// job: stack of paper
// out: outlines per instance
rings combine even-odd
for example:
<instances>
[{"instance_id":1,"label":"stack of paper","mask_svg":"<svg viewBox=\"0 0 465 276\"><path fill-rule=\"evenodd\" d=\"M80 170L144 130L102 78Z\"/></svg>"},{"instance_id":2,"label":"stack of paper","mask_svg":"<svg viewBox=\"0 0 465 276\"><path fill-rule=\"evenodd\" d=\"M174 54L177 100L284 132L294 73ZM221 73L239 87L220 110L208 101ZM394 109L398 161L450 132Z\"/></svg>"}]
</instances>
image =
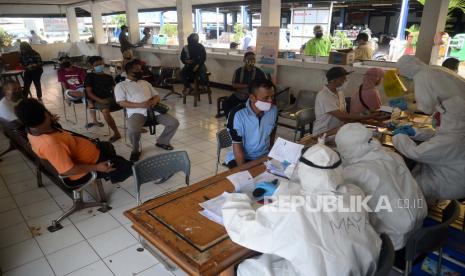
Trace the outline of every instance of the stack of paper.
<instances>
[{"instance_id":1,"label":"stack of paper","mask_svg":"<svg viewBox=\"0 0 465 276\"><path fill-rule=\"evenodd\" d=\"M287 177L284 172L285 168L283 168L281 164L278 162L274 160L269 160L264 163L266 167L267 171L275 175L287 178Z\"/></svg>"},{"instance_id":2,"label":"stack of paper","mask_svg":"<svg viewBox=\"0 0 465 276\"><path fill-rule=\"evenodd\" d=\"M250 191L254 189L254 183L253 178L249 171L242 171L237 173L229 175L227 178L234 186L236 192L245 193Z\"/></svg>"},{"instance_id":3,"label":"stack of paper","mask_svg":"<svg viewBox=\"0 0 465 276\"><path fill-rule=\"evenodd\" d=\"M221 225L225 225L223 224L222 211L222 207L226 200L227 196L230 193L224 192L224 193L214 198L208 200L198 204L205 210L199 211L200 214L213 221Z\"/></svg>"},{"instance_id":4,"label":"stack of paper","mask_svg":"<svg viewBox=\"0 0 465 276\"><path fill-rule=\"evenodd\" d=\"M275 142L268 156L280 162L289 162L287 163L295 164L298 160L301 155L301 152L304 147L304 145L299 144L288 141L282 138L278 137L278 138Z\"/></svg>"}]
</instances>

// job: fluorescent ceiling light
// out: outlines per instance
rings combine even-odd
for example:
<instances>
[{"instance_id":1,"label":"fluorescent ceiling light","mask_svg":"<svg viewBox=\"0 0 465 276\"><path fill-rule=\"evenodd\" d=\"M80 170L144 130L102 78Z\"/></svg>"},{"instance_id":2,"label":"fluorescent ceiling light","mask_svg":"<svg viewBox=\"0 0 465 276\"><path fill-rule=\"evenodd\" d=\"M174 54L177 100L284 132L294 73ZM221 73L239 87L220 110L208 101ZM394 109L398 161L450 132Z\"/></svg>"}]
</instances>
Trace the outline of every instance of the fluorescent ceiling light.
<instances>
[{"instance_id":1,"label":"fluorescent ceiling light","mask_svg":"<svg viewBox=\"0 0 465 276\"><path fill-rule=\"evenodd\" d=\"M361 11L373 11L376 9L367 8L363 9L365 8L358 9Z\"/></svg>"},{"instance_id":2,"label":"fluorescent ceiling light","mask_svg":"<svg viewBox=\"0 0 465 276\"><path fill-rule=\"evenodd\" d=\"M382 4L372 4L373 7L377 7L388 6L392 6L392 4L384 4L380 3Z\"/></svg>"}]
</instances>

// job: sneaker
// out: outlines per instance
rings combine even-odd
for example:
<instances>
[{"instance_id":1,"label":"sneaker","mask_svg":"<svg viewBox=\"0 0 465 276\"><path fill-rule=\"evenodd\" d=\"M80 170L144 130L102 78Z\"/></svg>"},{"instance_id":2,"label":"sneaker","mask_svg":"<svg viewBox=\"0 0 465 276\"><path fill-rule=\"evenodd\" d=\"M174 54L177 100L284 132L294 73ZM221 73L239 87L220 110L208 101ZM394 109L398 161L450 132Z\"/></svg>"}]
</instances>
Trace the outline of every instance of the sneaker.
<instances>
[{"instance_id":1,"label":"sneaker","mask_svg":"<svg viewBox=\"0 0 465 276\"><path fill-rule=\"evenodd\" d=\"M130 161L133 162L137 162L139 160L141 153L142 152L132 152L130 156Z\"/></svg>"}]
</instances>

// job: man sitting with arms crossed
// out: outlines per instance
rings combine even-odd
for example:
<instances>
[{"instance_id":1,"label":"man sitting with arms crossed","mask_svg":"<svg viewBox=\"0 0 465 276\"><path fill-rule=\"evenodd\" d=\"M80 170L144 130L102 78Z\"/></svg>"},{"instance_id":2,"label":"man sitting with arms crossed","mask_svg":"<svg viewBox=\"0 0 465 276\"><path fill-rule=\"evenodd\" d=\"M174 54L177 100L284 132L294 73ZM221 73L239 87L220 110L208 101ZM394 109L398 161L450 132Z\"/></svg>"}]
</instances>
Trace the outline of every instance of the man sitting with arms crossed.
<instances>
[{"instance_id":1,"label":"man sitting with arms crossed","mask_svg":"<svg viewBox=\"0 0 465 276\"><path fill-rule=\"evenodd\" d=\"M121 182L132 175L131 167L131 163L119 156L109 156L97 148L97 145L84 137L76 136L65 130L56 127L56 122L47 109L38 101L34 99L25 99L16 106L15 112L20 121L24 124L27 129L29 141L33 150L39 158L47 160L57 171L60 175L69 176L66 181L71 185L79 185L88 181L89 173L94 171L98 173L98 178L110 178L113 183Z\"/></svg>"},{"instance_id":2,"label":"man sitting with arms crossed","mask_svg":"<svg viewBox=\"0 0 465 276\"><path fill-rule=\"evenodd\" d=\"M228 153L226 157L225 164L230 168L239 166L249 161L257 159L268 153L274 140L278 112L277 107L272 104L274 96L274 87L272 81L266 80L265 81L252 83L251 88L251 93L248 100L245 104L241 104L232 110L228 117L227 128L231 136L233 144L233 151Z\"/></svg>"},{"instance_id":3,"label":"man sitting with arms crossed","mask_svg":"<svg viewBox=\"0 0 465 276\"><path fill-rule=\"evenodd\" d=\"M58 80L61 84L65 92L65 96L68 101L78 101L83 100L85 96L85 91L84 82L86 77L86 73L84 69L73 66L69 57L68 56L64 56L59 58L60 64L60 68L57 72ZM103 127L105 125L102 123L97 121L94 101L90 100L87 100L90 113L92 120L93 121L86 126L88 128L95 126Z\"/></svg>"},{"instance_id":4,"label":"man sitting with arms crossed","mask_svg":"<svg viewBox=\"0 0 465 276\"><path fill-rule=\"evenodd\" d=\"M126 80L117 84L115 88L115 92L116 100L120 106L125 107L127 111L128 129L128 135L133 148L131 153L130 160L135 161L139 160L141 153L139 149L139 143L141 135L141 128L146 123L147 117L147 109L155 106L161 101L157 91L146 81L142 79L143 75L142 68L139 61L135 60L126 64L125 69L127 76ZM176 132L180 122L169 114L159 114L156 117L158 123L164 125L165 127L162 133L158 138L156 146L168 150L173 150L170 141Z\"/></svg>"},{"instance_id":5,"label":"man sitting with arms crossed","mask_svg":"<svg viewBox=\"0 0 465 276\"><path fill-rule=\"evenodd\" d=\"M114 120L111 114L111 107L115 105L115 101L113 91L115 84L113 77L109 75L104 73L104 62L102 57L98 56L93 56L89 58L89 62L93 68L93 72L88 74L85 80L84 87L85 85L87 97L95 102L95 106L98 110L102 112L104 118L108 125L114 133L112 137L110 137L109 142L114 142L121 138L121 136Z\"/></svg>"},{"instance_id":6,"label":"man sitting with arms crossed","mask_svg":"<svg viewBox=\"0 0 465 276\"><path fill-rule=\"evenodd\" d=\"M244 65L236 70L232 82L232 87L237 91L229 97L223 104L223 108L226 118L228 117L229 113L232 109L238 105L247 101L249 94L249 87L252 82L263 81L267 79L265 73L259 68L255 67L256 55L252 52L246 52L244 55Z\"/></svg>"}]
</instances>

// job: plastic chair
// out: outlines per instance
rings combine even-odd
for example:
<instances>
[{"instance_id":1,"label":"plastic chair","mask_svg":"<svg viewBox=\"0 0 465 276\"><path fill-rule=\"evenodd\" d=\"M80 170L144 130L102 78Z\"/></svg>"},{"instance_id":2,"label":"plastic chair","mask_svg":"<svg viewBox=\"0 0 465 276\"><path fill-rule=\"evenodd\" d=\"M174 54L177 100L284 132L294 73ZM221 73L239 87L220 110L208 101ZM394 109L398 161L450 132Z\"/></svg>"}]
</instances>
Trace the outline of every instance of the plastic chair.
<instances>
[{"instance_id":1,"label":"plastic chair","mask_svg":"<svg viewBox=\"0 0 465 276\"><path fill-rule=\"evenodd\" d=\"M218 169L220 162L220 154L222 149L230 147L232 144L232 140L229 133L227 129L224 129L216 133L217 141L217 161L215 175L218 173Z\"/></svg>"},{"instance_id":2,"label":"plastic chair","mask_svg":"<svg viewBox=\"0 0 465 276\"><path fill-rule=\"evenodd\" d=\"M426 227L423 227L415 231L408 239L405 248L405 259L406 263L404 275L410 275L412 269L412 265L416 257L420 254L426 253L438 250L437 275L441 275L443 249L442 248L443 244L447 241L448 235L448 227L458 218L460 211L460 205L457 200L452 200L444 210L443 210L441 223Z\"/></svg>"},{"instance_id":3,"label":"plastic chair","mask_svg":"<svg viewBox=\"0 0 465 276\"><path fill-rule=\"evenodd\" d=\"M282 123L279 123L279 125L290 128L294 129L294 142L297 136L297 132L300 131L300 137L303 137L306 131L306 126L309 125L309 131L311 134L312 130L313 123L315 119L314 109L317 92L310 91L306 90L301 90L298 95L295 103L292 105L286 108L279 113L279 117L286 119L295 121L295 125L290 125Z\"/></svg>"},{"instance_id":4,"label":"plastic chair","mask_svg":"<svg viewBox=\"0 0 465 276\"><path fill-rule=\"evenodd\" d=\"M97 210L104 213L112 208L107 204L101 180L97 178L97 172L92 172L84 177L88 177L88 180L83 184L75 187L71 187L67 184L66 179L68 176L59 175L64 185L65 186L73 191L73 206L58 218L52 221L52 224L47 228L50 232L54 232L59 230L63 228L63 227L60 223L63 219L75 212L82 209L93 207L102 206ZM89 186L94 183L95 183L97 187L97 193L99 197L99 202L83 202L83 190Z\"/></svg>"},{"instance_id":5,"label":"plastic chair","mask_svg":"<svg viewBox=\"0 0 465 276\"><path fill-rule=\"evenodd\" d=\"M291 93L290 92L290 87L287 87L283 89L278 90L280 91L278 92L277 92L275 97L276 101L276 106L277 106L279 111L281 111L289 107L291 102L290 97Z\"/></svg>"},{"instance_id":6,"label":"plastic chair","mask_svg":"<svg viewBox=\"0 0 465 276\"><path fill-rule=\"evenodd\" d=\"M374 275L375 276L385 276L389 275L390 272L394 263L395 257L395 250L391 240L387 234L383 233L380 236L380 237L382 241L382 245L377 265L377 269Z\"/></svg>"},{"instance_id":7,"label":"plastic chair","mask_svg":"<svg viewBox=\"0 0 465 276\"><path fill-rule=\"evenodd\" d=\"M146 159L136 162L133 167L133 174L136 188L137 200L137 204L140 205L141 203L140 188L143 184L160 180L162 180L156 183L162 183L176 173L182 171L185 175L185 181L186 185L189 185L190 169L190 161L187 152L183 151L176 151L152 156Z\"/></svg>"}]
</instances>

